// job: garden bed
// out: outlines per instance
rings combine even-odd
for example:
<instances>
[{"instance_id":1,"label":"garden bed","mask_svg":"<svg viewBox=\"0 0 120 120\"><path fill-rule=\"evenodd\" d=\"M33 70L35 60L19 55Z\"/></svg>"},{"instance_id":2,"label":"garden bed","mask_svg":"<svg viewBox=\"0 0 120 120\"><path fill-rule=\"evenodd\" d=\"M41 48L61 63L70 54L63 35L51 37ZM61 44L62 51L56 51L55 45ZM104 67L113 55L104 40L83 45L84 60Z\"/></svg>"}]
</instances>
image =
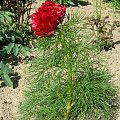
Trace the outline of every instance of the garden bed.
<instances>
[{"instance_id":1,"label":"garden bed","mask_svg":"<svg viewBox=\"0 0 120 120\"><path fill-rule=\"evenodd\" d=\"M26 86L27 76L27 68L32 64L28 63L30 62L26 63L26 60L23 60L23 63L18 62L18 65L14 67L14 70L19 73L20 77L18 75L14 80L14 88L3 86L5 85L1 84L0 91L0 120L17 120L18 112L18 107L22 101L23 99L23 92ZM111 74L113 74L113 76L111 82L119 87L120 87L120 50L120 27L115 30L114 31L113 37L114 45L115 48L111 49L113 50L106 51L102 51L102 53L101 54L105 56L105 59L107 59L107 66ZM80 5L79 7L70 7L66 10L69 11L79 12L84 15L85 15L87 19L89 15L90 16L91 16L95 13L95 9L94 4L92 1L89 2L92 3L84 6ZM109 20L112 21L119 20L120 23L120 15L118 16L115 15L114 11L106 6L106 4L104 4L103 11L103 16L105 16L110 15L110 16ZM120 120L120 108L117 113L117 119L115 120ZM120 103L120 89L118 92L118 99ZM1 81L0 81L1 83L3 82ZM32 56L34 55L29 55ZM39 4L41 4L40 2Z\"/></svg>"}]
</instances>

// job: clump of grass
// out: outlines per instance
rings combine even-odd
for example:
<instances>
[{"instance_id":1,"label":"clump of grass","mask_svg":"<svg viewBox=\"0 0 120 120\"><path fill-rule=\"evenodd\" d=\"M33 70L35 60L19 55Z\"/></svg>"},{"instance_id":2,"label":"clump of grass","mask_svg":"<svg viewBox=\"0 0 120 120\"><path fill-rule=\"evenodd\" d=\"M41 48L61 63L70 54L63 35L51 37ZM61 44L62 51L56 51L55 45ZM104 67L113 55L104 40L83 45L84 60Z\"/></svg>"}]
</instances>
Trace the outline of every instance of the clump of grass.
<instances>
[{"instance_id":1,"label":"clump of grass","mask_svg":"<svg viewBox=\"0 0 120 120\"><path fill-rule=\"evenodd\" d=\"M86 32L82 25L82 21L78 15L73 15L69 17L69 21L64 24L60 26L58 30L54 36L48 38L44 38L40 40L37 47L38 47L37 51L38 55L32 62L32 66L30 68L28 86L25 92L25 98L20 107L20 114L21 112L20 120L29 120L33 119L38 120L101 120L108 120L113 113L114 105L114 101L116 93L116 88L112 84L108 82L111 78L111 77L103 68L99 60L97 47L92 45L92 41L90 40L91 36L82 33L86 33Z\"/></svg>"}]
</instances>

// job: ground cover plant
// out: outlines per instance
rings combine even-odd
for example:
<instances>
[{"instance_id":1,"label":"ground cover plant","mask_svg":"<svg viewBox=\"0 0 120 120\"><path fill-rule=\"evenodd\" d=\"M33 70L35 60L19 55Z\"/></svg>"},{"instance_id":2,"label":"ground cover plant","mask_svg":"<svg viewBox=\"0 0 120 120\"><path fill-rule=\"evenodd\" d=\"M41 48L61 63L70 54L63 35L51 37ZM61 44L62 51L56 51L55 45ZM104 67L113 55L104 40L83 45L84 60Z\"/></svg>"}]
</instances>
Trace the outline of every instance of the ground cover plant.
<instances>
[{"instance_id":1,"label":"ground cover plant","mask_svg":"<svg viewBox=\"0 0 120 120\"><path fill-rule=\"evenodd\" d=\"M36 1L32 1L34 0L28 1L14 1L14 2L11 0L5 1L7 0L2 0L4 1L0 2L0 62L1 60L0 64L2 67L0 67L1 72L0 77L2 77L2 78L7 86L12 86L12 79L10 78L10 74L13 74L12 68L10 71L9 66L9 64L12 64L7 61L5 60L15 56L17 57L19 54L20 53L25 56L26 56L27 51L30 51L30 44L31 38L33 38L29 24L28 20L30 16L31 4ZM26 18L24 17L25 15L26 13ZM7 66L8 67L3 67L5 66ZM10 72L11 70L12 72Z\"/></svg>"},{"instance_id":2,"label":"ground cover plant","mask_svg":"<svg viewBox=\"0 0 120 120\"><path fill-rule=\"evenodd\" d=\"M93 39L90 39L90 32L86 31L82 21L84 17L77 15L69 15L69 20L59 26L53 36L48 37L44 37L38 40L38 44L36 46L36 50L37 56L33 59L32 63L32 67L30 67L28 85L28 86L25 92L25 97L20 107L20 120L28 120L32 119L39 120L109 120L113 115L115 108L115 102L116 88L109 81L111 78L111 76L103 66L99 57L99 51L97 45L92 45Z\"/></svg>"}]
</instances>

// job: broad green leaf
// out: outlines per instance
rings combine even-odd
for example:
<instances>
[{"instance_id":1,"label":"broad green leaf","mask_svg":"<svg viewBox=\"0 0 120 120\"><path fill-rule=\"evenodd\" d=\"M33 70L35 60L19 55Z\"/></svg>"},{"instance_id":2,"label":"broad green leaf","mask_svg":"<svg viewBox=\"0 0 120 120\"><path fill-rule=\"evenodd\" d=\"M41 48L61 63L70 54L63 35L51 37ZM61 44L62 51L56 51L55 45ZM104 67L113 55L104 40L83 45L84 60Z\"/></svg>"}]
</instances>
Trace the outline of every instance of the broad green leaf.
<instances>
[{"instance_id":1,"label":"broad green leaf","mask_svg":"<svg viewBox=\"0 0 120 120\"><path fill-rule=\"evenodd\" d=\"M6 51L7 49L7 54L10 54L11 51L14 46L14 43L11 43L7 46Z\"/></svg>"},{"instance_id":2,"label":"broad green leaf","mask_svg":"<svg viewBox=\"0 0 120 120\"><path fill-rule=\"evenodd\" d=\"M9 76L7 76L9 75L5 73L1 76L7 86L11 87L13 84Z\"/></svg>"},{"instance_id":3,"label":"broad green leaf","mask_svg":"<svg viewBox=\"0 0 120 120\"><path fill-rule=\"evenodd\" d=\"M2 71L3 71L3 70L6 66L1 60L0 65L0 67Z\"/></svg>"},{"instance_id":4,"label":"broad green leaf","mask_svg":"<svg viewBox=\"0 0 120 120\"><path fill-rule=\"evenodd\" d=\"M5 30L4 28L0 31L2 31L2 34L4 34Z\"/></svg>"},{"instance_id":5,"label":"broad green leaf","mask_svg":"<svg viewBox=\"0 0 120 120\"><path fill-rule=\"evenodd\" d=\"M0 36L0 41L4 40L2 39L4 38Z\"/></svg>"},{"instance_id":6,"label":"broad green leaf","mask_svg":"<svg viewBox=\"0 0 120 120\"><path fill-rule=\"evenodd\" d=\"M3 74L4 73L8 73L6 74L13 73L13 70L8 67L8 65L4 64L1 60L0 64L0 68Z\"/></svg>"},{"instance_id":7,"label":"broad green leaf","mask_svg":"<svg viewBox=\"0 0 120 120\"><path fill-rule=\"evenodd\" d=\"M12 22L11 21L11 17L5 13L3 15L5 20L4 21L8 23Z\"/></svg>"},{"instance_id":8,"label":"broad green leaf","mask_svg":"<svg viewBox=\"0 0 120 120\"><path fill-rule=\"evenodd\" d=\"M11 36L11 39L14 43L15 41L15 36Z\"/></svg>"},{"instance_id":9,"label":"broad green leaf","mask_svg":"<svg viewBox=\"0 0 120 120\"><path fill-rule=\"evenodd\" d=\"M14 27L10 25L9 26L9 30L12 30L10 31L14 30Z\"/></svg>"},{"instance_id":10,"label":"broad green leaf","mask_svg":"<svg viewBox=\"0 0 120 120\"><path fill-rule=\"evenodd\" d=\"M26 56L27 51L26 50L23 45L22 47L21 45L20 50L21 54L25 56Z\"/></svg>"},{"instance_id":11,"label":"broad green leaf","mask_svg":"<svg viewBox=\"0 0 120 120\"><path fill-rule=\"evenodd\" d=\"M71 5L76 5L71 1L67 1L67 3L69 3Z\"/></svg>"},{"instance_id":12,"label":"broad green leaf","mask_svg":"<svg viewBox=\"0 0 120 120\"><path fill-rule=\"evenodd\" d=\"M2 74L3 74L1 69L0 72L0 78Z\"/></svg>"},{"instance_id":13,"label":"broad green leaf","mask_svg":"<svg viewBox=\"0 0 120 120\"><path fill-rule=\"evenodd\" d=\"M22 41L22 37L16 36L16 40L17 39ZM20 34L21 34L21 33L20 32Z\"/></svg>"},{"instance_id":14,"label":"broad green leaf","mask_svg":"<svg viewBox=\"0 0 120 120\"><path fill-rule=\"evenodd\" d=\"M25 47L26 51L28 51L32 53L32 51L30 47L25 46L24 49Z\"/></svg>"},{"instance_id":15,"label":"broad green leaf","mask_svg":"<svg viewBox=\"0 0 120 120\"><path fill-rule=\"evenodd\" d=\"M0 15L0 22L4 24L4 19L3 15Z\"/></svg>"},{"instance_id":16,"label":"broad green leaf","mask_svg":"<svg viewBox=\"0 0 120 120\"><path fill-rule=\"evenodd\" d=\"M59 0L59 3L62 4L62 0Z\"/></svg>"},{"instance_id":17,"label":"broad green leaf","mask_svg":"<svg viewBox=\"0 0 120 120\"><path fill-rule=\"evenodd\" d=\"M6 10L6 14L10 16L14 16L14 13L7 11Z\"/></svg>"},{"instance_id":18,"label":"broad green leaf","mask_svg":"<svg viewBox=\"0 0 120 120\"><path fill-rule=\"evenodd\" d=\"M0 64L0 68L4 67L3 66L3 62L1 60Z\"/></svg>"},{"instance_id":19,"label":"broad green leaf","mask_svg":"<svg viewBox=\"0 0 120 120\"><path fill-rule=\"evenodd\" d=\"M2 69L3 73L5 73L9 74L10 72L10 68L5 64L4 63Z\"/></svg>"},{"instance_id":20,"label":"broad green leaf","mask_svg":"<svg viewBox=\"0 0 120 120\"><path fill-rule=\"evenodd\" d=\"M17 56L19 51L19 48L20 44L15 44L13 50L14 55Z\"/></svg>"}]
</instances>

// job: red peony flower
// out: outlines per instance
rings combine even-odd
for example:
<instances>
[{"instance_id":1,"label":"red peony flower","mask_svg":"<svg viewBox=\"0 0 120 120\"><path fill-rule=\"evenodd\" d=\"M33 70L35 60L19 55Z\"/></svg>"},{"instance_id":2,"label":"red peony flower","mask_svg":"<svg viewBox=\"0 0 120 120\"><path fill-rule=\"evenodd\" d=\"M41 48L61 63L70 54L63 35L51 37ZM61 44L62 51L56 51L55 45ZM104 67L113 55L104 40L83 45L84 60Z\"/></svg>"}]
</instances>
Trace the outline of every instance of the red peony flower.
<instances>
[{"instance_id":1,"label":"red peony flower","mask_svg":"<svg viewBox=\"0 0 120 120\"><path fill-rule=\"evenodd\" d=\"M33 13L31 17L32 21L32 29L37 36L42 37L48 36L54 34L55 30L56 29L58 24L62 21L65 15L66 11L66 7L59 4L55 3L54 2L50 0L46 0L35 12L36 13Z\"/></svg>"}]
</instances>

